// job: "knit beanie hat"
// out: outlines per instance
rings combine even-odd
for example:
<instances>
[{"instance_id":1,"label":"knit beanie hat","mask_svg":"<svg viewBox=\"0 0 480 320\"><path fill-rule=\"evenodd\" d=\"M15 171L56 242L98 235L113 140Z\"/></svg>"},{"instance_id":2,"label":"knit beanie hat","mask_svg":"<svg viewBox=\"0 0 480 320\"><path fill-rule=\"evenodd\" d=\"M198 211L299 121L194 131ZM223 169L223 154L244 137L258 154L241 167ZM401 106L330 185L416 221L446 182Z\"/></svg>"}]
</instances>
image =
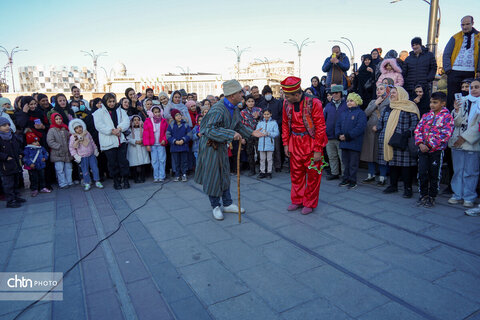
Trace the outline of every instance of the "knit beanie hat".
<instances>
[{"instance_id":1,"label":"knit beanie hat","mask_svg":"<svg viewBox=\"0 0 480 320\"><path fill-rule=\"evenodd\" d=\"M10 124L9 120L8 119L4 117L0 117L0 126L2 126L6 124Z\"/></svg>"},{"instance_id":2,"label":"knit beanie hat","mask_svg":"<svg viewBox=\"0 0 480 320\"><path fill-rule=\"evenodd\" d=\"M34 135L36 134L32 132L28 132L26 135L26 140L27 144L32 144L34 142L39 142L39 139L37 135Z\"/></svg>"},{"instance_id":3,"label":"knit beanie hat","mask_svg":"<svg viewBox=\"0 0 480 320\"><path fill-rule=\"evenodd\" d=\"M172 118L175 118L175 115L181 112L177 109L173 109L170 111Z\"/></svg>"},{"instance_id":4,"label":"knit beanie hat","mask_svg":"<svg viewBox=\"0 0 480 320\"><path fill-rule=\"evenodd\" d=\"M412 39L411 42L412 47L415 44L420 44L418 45L422 46L422 39L420 37L416 37Z\"/></svg>"},{"instance_id":5,"label":"knit beanie hat","mask_svg":"<svg viewBox=\"0 0 480 320\"><path fill-rule=\"evenodd\" d=\"M354 93L350 93L347 97L347 101L350 100L354 101L357 105L358 106L362 105L363 103L363 101L359 94Z\"/></svg>"},{"instance_id":6,"label":"knit beanie hat","mask_svg":"<svg viewBox=\"0 0 480 320\"><path fill-rule=\"evenodd\" d=\"M187 101L185 105L186 105L187 108L189 108L193 106L194 105L196 105L195 101L191 100L190 100L188 101Z\"/></svg>"}]
</instances>

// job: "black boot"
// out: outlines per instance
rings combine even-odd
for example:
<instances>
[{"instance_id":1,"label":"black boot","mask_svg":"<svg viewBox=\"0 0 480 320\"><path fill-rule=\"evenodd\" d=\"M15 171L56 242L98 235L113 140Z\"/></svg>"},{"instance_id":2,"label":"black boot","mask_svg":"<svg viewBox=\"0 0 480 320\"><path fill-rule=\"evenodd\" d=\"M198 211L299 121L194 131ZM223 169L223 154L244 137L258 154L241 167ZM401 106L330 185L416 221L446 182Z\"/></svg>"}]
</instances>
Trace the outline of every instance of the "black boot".
<instances>
[{"instance_id":1,"label":"black boot","mask_svg":"<svg viewBox=\"0 0 480 320\"><path fill-rule=\"evenodd\" d=\"M412 188L410 187L405 187L404 190L403 198L412 198L413 194Z\"/></svg>"},{"instance_id":2,"label":"black boot","mask_svg":"<svg viewBox=\"0 0 480 320\"><path fill-rule=\"evenodd\" d=\"M124 177L123 178L123 189L128 189L130 188L129 179L128 181L128 176Z\"/></svg>"},{"instance_id":3,"label":"black boot","mask_svg":"<svg viewBox=\"0 0 480 320\"><path fill-rule=\"evenodd\" d=\"M141 183L144 183L145 181L145 167L143 166L141 166L140 171L140 175L139 179Z\"/></svg>"},{"instance_id":4,"label":"black boot","mask_svg":"<svg viewBox=\"0 0 480 320\"><path fill-rule=\"evenodd\" d=\"M121 189L122 189L121 181L121 177L117 176L116 176L113 178L114 182L114 189L118 190Z\"/></svg>"}]
</instances>

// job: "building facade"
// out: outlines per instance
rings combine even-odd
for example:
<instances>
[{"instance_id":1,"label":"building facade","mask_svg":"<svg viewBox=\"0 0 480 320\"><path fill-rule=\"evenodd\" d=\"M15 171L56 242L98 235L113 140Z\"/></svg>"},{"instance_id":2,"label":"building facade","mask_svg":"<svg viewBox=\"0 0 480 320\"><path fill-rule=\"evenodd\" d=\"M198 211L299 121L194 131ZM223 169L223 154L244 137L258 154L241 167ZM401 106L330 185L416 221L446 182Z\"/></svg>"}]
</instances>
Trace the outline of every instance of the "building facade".
<instances>
[{"instance_id":1,"label":"building facade","mask_svg":"<svg viewBox=\"0 0 480 320\"><path fill-rule=\"evenodd\" d=\"M64 93L70 93L72 85L79 87L82 92L93 92L95 83L93 71L85 67L69 66L24 66L18 68L19 75L20 89L21 92L36 92L47 93L51 92Z\"/></svg>"}]
</instances>

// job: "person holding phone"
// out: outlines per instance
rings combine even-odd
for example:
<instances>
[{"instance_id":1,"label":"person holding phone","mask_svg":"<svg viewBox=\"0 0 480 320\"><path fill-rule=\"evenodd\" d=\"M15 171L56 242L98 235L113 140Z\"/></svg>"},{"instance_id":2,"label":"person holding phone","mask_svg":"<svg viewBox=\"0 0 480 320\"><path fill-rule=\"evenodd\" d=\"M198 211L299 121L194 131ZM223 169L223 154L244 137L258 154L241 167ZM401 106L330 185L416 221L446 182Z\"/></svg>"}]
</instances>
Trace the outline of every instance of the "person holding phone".
<instances>
[{"instance_id":1,"label":"person holding phone","mask_svg":"<svg viewBox=\"0 0 480 320\"><path fill-rule=\"evenodd\" d=\"M341 52L339 45L332 46L332 55L326 58L322 67L322 71L327 73L326 86L328 88L330 88L332 84L342 84L344 88L348 88L347 77L346 73L350 68L350 62L347 56Z\"/></svg>"}]
</instances>

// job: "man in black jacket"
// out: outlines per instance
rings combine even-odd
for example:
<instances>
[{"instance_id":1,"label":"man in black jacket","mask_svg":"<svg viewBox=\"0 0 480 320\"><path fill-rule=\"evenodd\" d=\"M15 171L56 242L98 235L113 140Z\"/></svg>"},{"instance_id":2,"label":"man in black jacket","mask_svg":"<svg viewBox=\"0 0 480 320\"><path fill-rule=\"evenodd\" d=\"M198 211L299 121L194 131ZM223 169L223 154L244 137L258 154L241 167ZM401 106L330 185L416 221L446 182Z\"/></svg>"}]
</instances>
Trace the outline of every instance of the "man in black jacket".
<instances>
[{"instance_id":1,"label":"man in black jacket","mask_svg":"<svg viewBox=\"0 0 480 320\"><path fill-rule=\"evenodd\" d=\"M411 40L411 44L413 51L411 51L409 56L405 59L403 67L404 88L409 94L411 100L415 99L415 94L414 90L416 85L423 85L426 89L427 92L423 92L428 96L430 96L432 82L435 77L437 69L437 64L434 55L423 46L421 38L416 37Z\"/></svg>"}]
</instances>

